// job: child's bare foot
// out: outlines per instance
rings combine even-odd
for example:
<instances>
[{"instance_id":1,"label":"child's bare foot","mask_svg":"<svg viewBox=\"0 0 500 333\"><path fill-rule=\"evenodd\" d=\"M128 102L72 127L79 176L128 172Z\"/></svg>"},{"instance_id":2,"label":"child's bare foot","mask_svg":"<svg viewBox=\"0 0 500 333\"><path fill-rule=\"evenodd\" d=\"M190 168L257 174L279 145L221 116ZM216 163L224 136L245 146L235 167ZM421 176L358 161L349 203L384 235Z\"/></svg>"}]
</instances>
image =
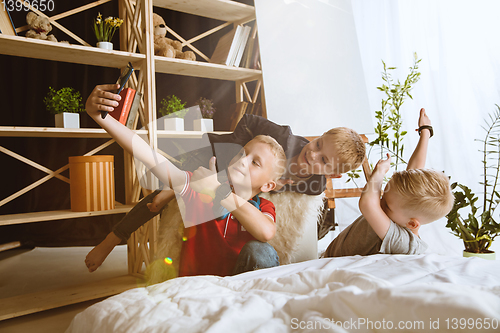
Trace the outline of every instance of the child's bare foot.
<instances>
[{"instance_id":1,"label":"child's bare foot","mask_svg":"<svg viewBox=\"0 0 500 333\"><path fill-rule=\"evenodd\" d=\"M94 272L98 268L99 268L104 261L112 250L113 250L115 246L121 243L121 239L112 232L110 232L104 240L90 251L86 257L85 263L88 268L89 272Z\"/></svg>"},{"instance_id":2,"label":"child's bare foot","mask_svg":"<svg viewBox=\"0 0 500 333\"><path fill-rule=\"evenodd\" d=\"M154 197L152 202L147 204L148 209L152 212L157 212L161 210L166 204L172 200L175 194L173 190L162 190Z\"/></svg>"}]
</instances>

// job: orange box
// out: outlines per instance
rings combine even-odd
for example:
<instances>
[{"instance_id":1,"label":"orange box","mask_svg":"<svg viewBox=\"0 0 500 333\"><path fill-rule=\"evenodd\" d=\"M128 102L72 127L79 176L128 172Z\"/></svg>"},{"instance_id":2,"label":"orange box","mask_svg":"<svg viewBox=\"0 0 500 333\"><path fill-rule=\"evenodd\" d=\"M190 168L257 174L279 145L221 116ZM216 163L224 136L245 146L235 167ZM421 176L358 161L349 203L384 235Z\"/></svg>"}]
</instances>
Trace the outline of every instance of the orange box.
<instances>
[{"instance_id":1,"label":"orange box","mask_svg":"<svg viewBox=\"0 0 500 333\"><path fill-rule=\"evenodd\" d=\"M95 156L81 156L69 157L70 173L70 182L71 210L76 212L95 211L115 209L114 162L114 155L97 155Z\"/></svg>"}]
</instances>

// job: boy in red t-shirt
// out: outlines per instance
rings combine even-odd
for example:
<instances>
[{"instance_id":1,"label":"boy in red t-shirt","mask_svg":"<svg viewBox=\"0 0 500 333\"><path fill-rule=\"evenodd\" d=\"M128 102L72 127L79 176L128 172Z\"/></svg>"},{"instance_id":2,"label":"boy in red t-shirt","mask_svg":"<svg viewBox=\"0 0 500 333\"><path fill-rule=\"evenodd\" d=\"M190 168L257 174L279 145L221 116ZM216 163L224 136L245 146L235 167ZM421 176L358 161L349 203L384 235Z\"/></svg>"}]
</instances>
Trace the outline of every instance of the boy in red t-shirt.
<instances>
[{"instance_id":1,"label":"boy in red t-shirt","mask_svg":"<svg viewBox=\"0 0 500 333\"><path fill-rule=\"evenodd\" d=\"M102 118L100 111L112 112L118 104L120 96L111 92L117 85L97 85L87 100L86 107L87 113L103 128L128 152L138 159L166 185L182 196L186 205L185 224L188 235L192 234L183 245L181 256L180 276L202 274L227 275L240 273L249 270L279 265L276 252L267 242L275 236L275 206L267 200L258 198L257 193L272 191L285 169L286 158L282 147L273 138L266 136L259 136L249 142L232 161L227 171L230 182L219 183L215 167L215 158L211 159L209 169L200 167L193 174L180 170L165 158L151 149L148 144L133 132L111 117Z\"/></svg>"}]
</instances>

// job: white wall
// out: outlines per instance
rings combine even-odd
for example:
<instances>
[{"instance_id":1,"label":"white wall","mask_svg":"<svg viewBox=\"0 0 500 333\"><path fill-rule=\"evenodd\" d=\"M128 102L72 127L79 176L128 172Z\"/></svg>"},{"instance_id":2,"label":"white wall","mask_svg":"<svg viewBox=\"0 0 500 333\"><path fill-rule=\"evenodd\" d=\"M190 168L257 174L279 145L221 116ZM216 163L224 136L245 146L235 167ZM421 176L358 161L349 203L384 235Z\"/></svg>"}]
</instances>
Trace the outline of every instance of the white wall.
<instances>
[{"instance_id":1,"label":"white wall","mask_svg":"<svg viewBox=\"0 0 500 333\"><path fill-rule=\"evenodd\" d=\"M343 126L350 127L361 133L367 133L373 129L355 28L350 0L313 1L309 0L255 0L264 85L268 118L277 123L290 125L295 133L304 136L317 136L334 127Z\"/></svg>"}]
</instances>

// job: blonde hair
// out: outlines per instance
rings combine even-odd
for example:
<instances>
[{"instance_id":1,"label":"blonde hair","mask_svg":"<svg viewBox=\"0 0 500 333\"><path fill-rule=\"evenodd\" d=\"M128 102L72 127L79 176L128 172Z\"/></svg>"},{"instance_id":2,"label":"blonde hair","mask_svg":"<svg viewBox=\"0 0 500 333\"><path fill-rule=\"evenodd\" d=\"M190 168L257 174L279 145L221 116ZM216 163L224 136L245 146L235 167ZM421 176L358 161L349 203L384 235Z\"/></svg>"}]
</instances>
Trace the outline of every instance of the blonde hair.
<instances>
[{"instance_id":1,"label":"blonde hair","mask_svg":"<svg viewBox=\"0 0 500 333\"><path fill-rule=\"evenodd\" d=\"M405 209L412 214L424 218L421 224L429 223L445 216L452 208L454 201L454 196L451 190L449 179L443 172L427 169L412 169L393 173L388 185L395 189L400 196Z\"/></svg>"},{"instance_id":2,"label":"blonde hair","mask_svg":"<svg viewBox=\"0 0 500 333\"><path fill-rule=\"evenodd\" d=\"M361 136L355 131L349 128L343 127L338 127L330 129L322 135L331 135L328 139L334 146L336 149L338 161L336 161L337 165L336 169L337 173L344 173L358 168L362 163L366 155L366 149L365 144Z\"/></svg>"},{"instance_id":3,"label":"blonde hair","mask_svg":"<svg viewBox=\"0 0 500 333\"><path fill-rule=\"evenodd\" d=\"M273 137L265 135L258 135L248 142L260 142L266 144L270 147L271 151L275 158L274 165L274 175L273 180L275 181L279 179L283 174L285 170L286 166L286 156L283 148Z\"/></svg>"}]
</instances>

